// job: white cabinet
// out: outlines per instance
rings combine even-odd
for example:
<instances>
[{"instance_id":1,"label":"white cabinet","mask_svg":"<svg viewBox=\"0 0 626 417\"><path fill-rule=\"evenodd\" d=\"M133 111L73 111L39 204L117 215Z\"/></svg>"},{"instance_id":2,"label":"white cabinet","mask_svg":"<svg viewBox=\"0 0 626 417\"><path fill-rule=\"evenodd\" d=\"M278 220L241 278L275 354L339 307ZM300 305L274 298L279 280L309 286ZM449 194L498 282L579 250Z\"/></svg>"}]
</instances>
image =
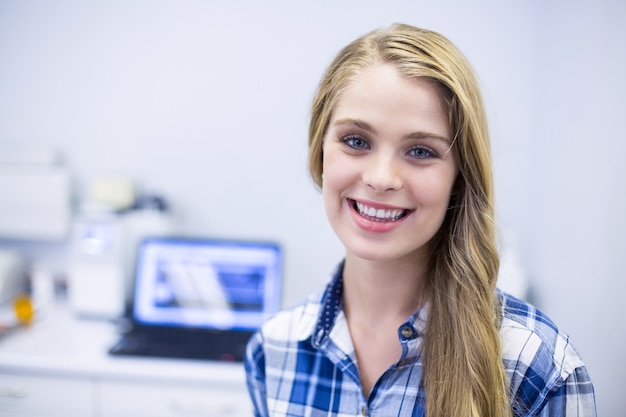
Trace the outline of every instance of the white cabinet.
<instances>
[{"instance_id":1,"label":"white cabinet","mask_svg":"<svg viewBox=\"0 0 626 417\"><path fill-rule=\"evenodd\" d=\"M0 416L45 417L85 417L94 416L95 401L92 383L89 379L40 376L36 377L2 372L0 376Z\"/></svg>"},{"instance_id":2,"label":"white cabinet","mask_svg":"<svg viewBox=\"0 0 626 417\"><path fill-rule=\"evenodd\" d=\"M99 386L100 417L194 417L248 417L253 415L246 392L230 388L219 388L215 386L203 386L160 383L135 383L102 381Z\"/></svg>"},{"instance_id":3,"label":"white cabinet","mask_svg":"<svg viewBox=\"0 0 626 417\"><path fill-rule=\"evenodd\" d=\"M183 417L248 417L253 415L250 403L244 386L219 386L203 384L175 383L142 381L138 382L113 381L106 379L73 378L42 376L29 376L11 373L1 373L0 378L0 416L5 417Z\"/></svg>"},{"instance_id":4,"label":"white cabinet","mask_svg":"<svg viewBox=\"0 0 626 417\"><path fill-rule=\"evenodd\" d=\"M59 307L30 326L0 336L0 417L199 417L248 417L253 414L245 383L245 374L242 363L234 363L188 360L111 357L106 351L119 338L112 323L104 321L76 319L67 308Z\"/></svg>"}]
</instances>

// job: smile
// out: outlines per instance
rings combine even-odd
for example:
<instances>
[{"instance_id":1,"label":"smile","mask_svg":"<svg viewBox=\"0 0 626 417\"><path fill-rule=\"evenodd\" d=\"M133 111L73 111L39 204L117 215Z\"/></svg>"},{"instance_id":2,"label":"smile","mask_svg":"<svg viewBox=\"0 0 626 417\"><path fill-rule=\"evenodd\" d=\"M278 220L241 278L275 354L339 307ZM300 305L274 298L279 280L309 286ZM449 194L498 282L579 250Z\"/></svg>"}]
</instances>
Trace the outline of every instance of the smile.
<instances>
[{"instance_id":1,"label":"smile","mask_svg":"<svg viewBox=\"0 0 626 417\"><path fill-rule=\"evenodd\" d=\"M368 220L378 222L394 222L399 220L406 216L410 211L406 209L387 209L371 207L351 199L349 201L356 212L362 217Z\"/></svg>"}]
</instances>

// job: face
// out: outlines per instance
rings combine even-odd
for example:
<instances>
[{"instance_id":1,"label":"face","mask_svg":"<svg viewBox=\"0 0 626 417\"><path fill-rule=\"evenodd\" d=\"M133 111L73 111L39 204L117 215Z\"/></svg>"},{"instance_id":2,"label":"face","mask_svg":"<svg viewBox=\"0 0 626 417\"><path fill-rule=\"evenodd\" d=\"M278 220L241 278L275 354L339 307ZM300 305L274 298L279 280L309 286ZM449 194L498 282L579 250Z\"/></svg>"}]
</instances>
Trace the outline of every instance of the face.
<instances>
[{"instance_id":1,"label":"face","mask_svg":"<svg viewBox=\"0 0 626 417\"><path fill-rule=\"evenodd\" d=\"M388 64L379 64L363 70L344 90L332 115L323 145L323 176L322 189L326 211L331 225L347 250L347 260L351 257L375 261L388 261L425 259L429 255L428 243L440 228L447 210L453 185L458 171L451 144L447 113L442 104L438 87L428 80L404 78L394 67Z\"/></svg>"}]
</instances>

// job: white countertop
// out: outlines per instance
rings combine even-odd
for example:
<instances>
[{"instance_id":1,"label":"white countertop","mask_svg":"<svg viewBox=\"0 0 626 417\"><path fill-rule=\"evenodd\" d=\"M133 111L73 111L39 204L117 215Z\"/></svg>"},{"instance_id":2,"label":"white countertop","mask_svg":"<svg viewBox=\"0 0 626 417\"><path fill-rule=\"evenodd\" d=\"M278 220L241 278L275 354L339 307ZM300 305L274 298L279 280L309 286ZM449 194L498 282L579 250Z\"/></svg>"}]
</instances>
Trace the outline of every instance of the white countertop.
<instances>
[{"instance_id":1,"label":"white countertop","mask_svg":"<svg viewBox=\"0 0 626 417\"><path fill-rule=\"evenodd\" d=\"M144 380L183 383L230 384L241 385L245 380L244 364L202 360L168 359L112 356L107 353L108 348L119 338L115 324L106 320L79 318L64 304L56 302L46 307L30 325L14 329L4 334L0 334L0 374L10 372L18 372L22 374L95 377L105 377L109 379Z\"/></svg>"}]
</instances>

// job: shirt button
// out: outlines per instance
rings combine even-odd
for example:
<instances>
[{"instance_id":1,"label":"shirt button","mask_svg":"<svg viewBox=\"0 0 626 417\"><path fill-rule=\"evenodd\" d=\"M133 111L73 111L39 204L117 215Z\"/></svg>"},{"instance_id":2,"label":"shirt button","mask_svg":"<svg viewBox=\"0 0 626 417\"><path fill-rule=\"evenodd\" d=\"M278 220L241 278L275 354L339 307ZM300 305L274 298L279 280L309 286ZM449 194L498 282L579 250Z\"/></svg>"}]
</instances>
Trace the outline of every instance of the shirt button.
<instances>
[{"instance_id":1,"label":"shirt button","mask_svg":"<svg viewBox=\"0 0 626 417\"><path fill-rule=\"evenodd\" d=\"M368 409L366 405L363 405L361 409L361 416L367 416L367 413Z\"/></svg>"},{"instance_id":2,"label":"shirt button","mask_svg":"<svg viewBox=\"0 0 626 417\"><path fill-rule=\"evenodd\" d=\"M414 333L413 329L411 327L407 326L406 326L401 329L401 334L403 338L408 339L412 337L413 337Z\"/></svg>"}]
</instances>

